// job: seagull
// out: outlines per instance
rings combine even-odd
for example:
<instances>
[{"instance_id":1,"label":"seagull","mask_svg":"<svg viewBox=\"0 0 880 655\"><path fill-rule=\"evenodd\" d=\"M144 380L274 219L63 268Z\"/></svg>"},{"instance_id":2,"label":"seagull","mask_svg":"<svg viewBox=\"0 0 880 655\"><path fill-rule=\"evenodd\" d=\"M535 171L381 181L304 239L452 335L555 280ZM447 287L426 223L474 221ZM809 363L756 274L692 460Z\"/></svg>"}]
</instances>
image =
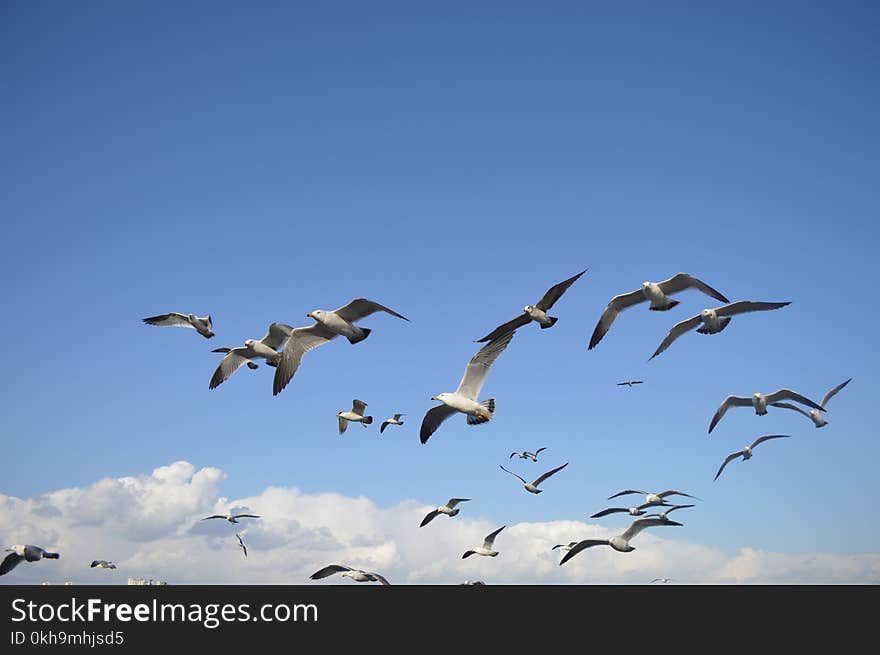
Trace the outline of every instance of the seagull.
<instances>
[{"instance_id":1,"label":"seagull","mask_svg":"<svg viewBox=\"0 0 880 655\"><path fill-rule=\"evenodd\" d=\"M313 573L309 578L314 580L324 578L337 573L341 573L342 577L349 577L357 582L367 582L372 581L379 582L383 585L390 585L390 583L382 576L377 573L369 572L337 564L331 564Z\"/></svg>"},{"instance_id":2,"label":"seagull","mask_svg":"<svg viewBox=\"0 0 880 655\"><path fill-rule=\"evenodd\" d=\"M540 494L543 490L538 489L538 485L545 480L559 471L565 468L568 464L568 461L567 463L549 471L543 474L534 481L530 483L518 475L500 465L501 469L513 475L522 481L526 490L534 494Z\"/></svg>"},{"instance_id":3,"label":"seagull","mask_svg":"<svg viewBox=\"0 0 880 655\"><path fill-rule=\"evenodd\" d=\"M661 520L668 520L668 514L678 509L694 507L691 503L687 505L673 505L667 510L658 514L647 514L644 518L658 518Z\"/></svg>"},{"instance_id":4,"label":"seagull","mask_svg":"<svg viewBox=\"0 0 880 655\"><path fill-rule=\"evenodd\" d=\"M315 310L305 315L316 321L313 325L294 329L283 351L280 363L276 370L273 385L273 395L278 395L287 385L297 370L304 355L311 350L326 343L340 335L345 336L351 344L355 344L367 338L371 329L356 327L354 323L378 311L383 311L403 320L410 321L406 317L376 302L363 298L356 298L334 311Z\"/></svg>"},{"instance_id":5,"label":"seagull","mask_svg":"<svg viewBox=\"0 0 880 655\"><path fill-rule=\"evenodd\" d=\"M629 381L626 381L618 383L617 382L617 386L627 386L631 388L634 385L639 384L643 384L643 381L639 380L633 380Z\"/></svg>"},{"instance_id":6,"label":"seagull","mask_svg":"<svg viewBox=\"0 0 880 655\"><path fill-rule=\"evenodd\" d=\"M482 401L476 401L493 363L510 342L516 332L509 332L482 347L469 362L456 391L451 393L440 393L430 399L440 401L444 404L428 410L423 420L420 431L420 441L424 445L442 422L457 412L466 413L468 426L485 423L493 417L495 409L495 398Z\"/></svg>"},{"instance_id":7,"label":"seagull","mask_svg":"<svg viewBox=\"0 0 880 655\"><path fill-rule=\"evenodd\" d=\"M485 537L484 541L482 546L474 550L468 550L463 554L462 559L464 559L475 554L483 556L496 557L499 553L498 551L492 550L495 538L506 526L502 526Z\"/></svg>"},{"instance_id":8,"label":"seagull","mask_svg":"<svg viewBox=\"0 0 880 655\"><path fill-rule=\"evenodd\" d=\"M43 559L59 559L59 553L49 552L38 546L27 544L21 545L14 545L5 550L9 553L0 564L0 575L4 575L12 570L22 561L34 562Z\"/></svg>"},{"instance_id":9,"label":"seagull","mask_svg":"<svg viewBox=\"0 0 880 655\"><path fill-rule=\"evenodd\" d=\"M767 415L767 404L771 405L780 400L789 399L825 412L824 407L819 405L800 394L788 389L781 389L769 394L755 393L752 397L728 396L722 403L711 420L708 432L711 433L715 427L730 407L754 407L756 415Z\"/></svg>"},{"instance_id":10,"label":"seagull","mask_svg":"<svg viewBox=\"0 0 880 655\"><path fill-rule=\"evenodd\" d=\"M231 523L238 523L237 519L242 518L261 518L257 515L244 514L240 514L232 515L231 512L225 515L219 515L219 514L206 517L200 520L219 519L224 519Z\"/></svg>"},{"instance_id":11,"label":"seagull","mask_svg":"<svg viewBox=\"0 0 880 655\"><path fill-rule=\"evenodd\" d=\"M745 447L741 450L730 454L726 458L719 469L714 479L717 480L726 466L736 458L741 456L744 462L745 461L751 458L753 449L759 444L771 439L782 438L788 438L790 435L766 435L758 438L750 445Z\"/></svg>"},{"instance_id":12,"label":"seagull","mask_svg":"<svg viewBox=\"0 0 880 655\"><path fill-rule=\"evenodd\" d=\"M730 302L726 297L700 280L684 273L678 273L669 279L658 283L644 282L641 288L635 291L615 296L609 303L602 315L592 335L588 349L593 349L600 341L608 331L620 312L632 306L645 301L650 301L649 309L659 311L669 310L677 305L680 301L668 298L668 295L681 292L689 288L694 288L724 303Z\"/></svg>"},{"instance_id":13,"label":"seagull","mask_svg":"<svg viewBox=\"0 0 880 655\"><path fill-rule=\"evenodd\" d=\"M347 429L349 421L358 422L365 428L374 421L371 416L365 416L364 414L367 404L360 400L354 398L351 411L341 411L337 413L338 420L339 434L343 434Z\"/></svg>"},{"instance_id":14,"label":"seagull","mask_svg":"<svg viewBox=\"0 0 880 655\"><path fill-rule=\"evenodd\" d=\"M244 556L247 557L247 548L245 544L243 542L239 534L237 532L235 536L237 537L239 543L239 547L243 550Z\"/></svg>"},{"instance_id":15,"label":"seagull","mask_svg":"<svg viewBox=\"0 0 880 655\"><path fill-rule=\"evenodd\" d=\"M117 567L115 563L104 560L93 560L90 566L92 569L97 567L107 569L116 569Z\"/></svg>"},{"instance_id":16,"label":"seagull","mask_svg":"<svg viewBox=\"0 0 880 655\"><path fill-rule=\"evenodd\" d=\"M797 406L792 404L781 402L776 403L772 403L773 406L798 411L802 413L812 420L816 428L821 428L828 424L822 411L815 409L808 412ZM832 397L838 393L842 389L853 379L851 378L838 385L826 393L822 400L821 404L824 408Z\"/></svg>"},{"instance_id":17,"label":"seagull","mask_svg":"<svg viewBox=\"0 0 880 655\"><path fill-rule=\"evenodd\" d=\"M655 578L648 584L652 584L655 582L661 582L661 583L665 584L673 580L674 579L668 578Z\"/></svg>"},{"instance_id":18,"label":"seagull","mask_svg":"<svg viewBox=\"0 0 880 655\"><path fill-rule=\"evenodd\" d=\"M384 432L385 428L389 425L397 425L401 426L405 423L399 419L406 414L394 414L393 418L387 419L381 424L380 429L380 434Z\"/></svg>"},{"instance_id":19,"label":"seagull","mask_svg":"<svg viewBox=\"0 0 880 655\"><path fill-rule=\"evenodd\" d=\"M546 450L546 446L538 449L533 453L528 451L516 452L510 453L509 460L515 456L517 456L522 459L530 459L534 462L537 462L537 455L544 450Z\"/></svg>"},{"instance_id":20,"label":"seagull","mask_svg":"<svg viewBox=\"0 0 880 655\"><path fill-rule=\"evenodd\" d=\"M544 329L552 327L557 321L557 317L550 317L546 313L573 283L587 271L585 270L570 278L551 287L545 294L540 301L533 305L525 306L522 314L498 327L487 335L476 342L480 343L490 341L526 325L532 321L536 322Z\"/></svg>"},{"instance_id":21,"label":"seagull","mask_svg":"<svg viewBox=\"0 0 880 655\"><path fill-rule=\"evenodd\" d=\"M661 500L661 503L646 503L636 507L624 508L616 507L608 508L594 514L589 518L600 518L615 513L627 513L632 516L641 516L646 514L645 508L656 506L671 506L671 504Z\"/></svg>"},{"instance_id":22,"label":"seagull","mask_svg":"<svg viewBox=\"0 0 880 655\"><path fill-rule=\"evenodd\" d=\"M480 581L472 581L466 580L462 583L459 584L461 585L478 586L484 586L486 582Z\"/></svg>"},{"instance_id":23,"label":"seagull","mask_svg":"<svg viewBox=\"0 0 880 655\"><path fill-rule=\"evenodd\" d=\"M642 518L634 520L626 531L619 535L607 540L603 539L591 539L580 541L570 550L566 554L560 562L560 566L583 550L590 547L600 545L607 545L619 552L631 552L636 549L628 543L643 530L650 527L663 526L681 526L682 524L672 521L664 521L659 519L649 518Z\"/></svg>"},{"instance_id":24,"label":"seagull","mask_svg":"<svg viewBox=\"0 0 880 655\"><path fill-rule=\"evenodd\" d=\"M792 303L790 302L768 302L740 301L712 309L705 309L699 314L678 323L672 327L649 361L663 352L681 335L696 328L696 332L703 334L717 334L725 329L734 315L758 311L776 310ZM702 323L702 327L696 327Z\"/></svg>"},{"instance_id":25,"label":"seagull","mask_svg":"<svg viewBox=\"0 0 880 655\"><path fill-rule=\"evenodd\" d=\"M256 358L263 358L271 365L277 366L281 359L281 354L278 350L294 329L290 326L277 322L270 325L265 336L258 341L253 339L245 340L243 347L231 348L216 369L209 383L209 389L214 389L227 380L242 365ZM225 349L219 349L214 352L221 352Z\"/></svg>"},{"instance_id":26,"label":"seagull","mask_svg":"<svg viewBox=\"0 0 880 655\"><path fill-rule=\"evenodd\" d=\"M675 495L679 495L700 500L701 499L679 491L673 490L664 491L658 494L637 490L625 490L609 497L608 500L621 496L631 494L644 494L646 498L645 506L651 506L658 505L662 506L667 505L664 500L666 496Z\"/></svg>"},{"instance_id":27,"label":"seagull","mask_svg":"<svg viewBox=\"0 0 880 655\"><path fill-rule=\"evenodd\" d=\"M227 354L232 351L232 348L226 347L223 347L212 350L211 352L220 353L225 353ZM259 368L259 365L249 360L245 363L251 370L255 370ZM278 364L272 364L267 361L270 366L275 366Z\"/></svg>"},{"instance_id":28,"label":"seagull","mask_svg":"<svg viewBox=\"0 0 880 655\"><path fill-rule=\"evenodd\" d=\"M551 548L551 550L556 550L554 549L560 548L564 551L569 551L576 546L578 542L573 541L566 544L558 544Z\"/></svg>"},{"instance_id":29,"label":"seagull","mask_svg":"<svg viewBox=\"0 0 880 655\"><path fill-rule=\"evenodd\" d=\"M212 330L212 319L210 315L199 317L192 314L184 314L173 312L165 314L144 318L143 322L151 325L162 326L170 326L190 328L194 329L205 338L211 338L215 336Z\"/></svg>"},{"instance_id":30,"label":"seagull","mask_svg":"<svg viewBox=\"0 0 880 655\"><path fill-rule=\"evenodd\" d=\"M444 514L454 518L460 511L460 509L454 509L458 503L468 501L471 499L459 498L451 498L444 506L438 507L430 512L425 516L419 526L423 527L440 514Z\"/></svg>"}]
</instances>

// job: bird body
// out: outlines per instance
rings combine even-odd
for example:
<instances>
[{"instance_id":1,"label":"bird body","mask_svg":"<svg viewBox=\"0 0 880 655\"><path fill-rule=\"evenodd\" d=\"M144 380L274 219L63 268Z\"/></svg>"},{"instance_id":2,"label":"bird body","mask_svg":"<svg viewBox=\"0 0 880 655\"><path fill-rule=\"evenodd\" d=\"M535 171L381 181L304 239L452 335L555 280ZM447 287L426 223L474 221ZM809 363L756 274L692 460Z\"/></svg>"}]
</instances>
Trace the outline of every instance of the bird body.
<instances>
[{"instance_id":1,"label":"bird body","mask_svg":"<svg viewBox=\"0 0 880 655\"><path fill-rule=\"evenodd\" d=\"M565 468L568 464L568 462L543 474L532 482L528 482L517 474L510 471L502 466L500 466L501 469L513 475L523 482L525 489L531 493L536 494L542 493L543 490L539 489L538 485L557 472Z\"/></svg>"},{"instance_id":2,"label":"bird body","mask_svg":"<svg viewBox=\"0 0 880 655\"><path fill-rule=\"evenodd\" d=\"M193 314L184 314L173 312L170 313L144 318L143 322L151 325L160 326L185 327L194 329L205 338L211 338L215 335L212 329L212 319L210 315L199 317Z\"/></svg>"},{"instance_id":3,"label":"bird body","mask_svg":"<svg viewBox=\"0 0 880 655\"><path fill-rule=\"evenodd\" d=\"M528 451L516 452L512 452L509 457L510 459L517 455L520 459L530 459L534 462L538 462L537 457L539 453L546 449L546 446L538 449L533 453Z\"/></svg>"},{"instance_id":4,"label":"bird body","mask_svg":"<svg viewBox=\"0 0 880 655\"><path fill-rule=\"evenodd\" d=\"M384 432L385 428L389 425L394 425L403 426L405 422L399 419L405 414L394 414L392 418L387 419L381 424L380 429L380 434Z\"/></svg>"},{"instance_id":5,"label":"bird body","mask_svg":"<svg viewBox=\"0 0 880 655\"><path fill-rule=\"evenodd\" d=\"M94 560L89 567L94 568L116 569L117 567L115 563L103 560Z\"/></svg>"},{"instance_id":6,"label":"bird body","mask_svg":"<svg viewBox=\"0 0 880 655\"><path fill-rule=\"evenodd\" d=\"M482 545L476 549L468 550L463 554L462 559L469 557L474 554L484 556L495 557L500 553L494 549L494 541L497 536L506 526L503 526L486 536Z\"/></svg>"},{"instance_id":7,"label":"bird body","mask_svg":"<svg viewBox=\"0 0 880 655\"><path fill-rule=\"evenodd\" d=\"M230 513L223 515L218 514L203 518L200 520L220 519L224 519L231 523L238 523L237 519L242 518L261 518L257 515L243 514L238 514L234 515Z\"/></svg>"},{"instance_id":8,"label":"bird body","mask_svg":"<svg viewBox=\"0 0 880 655\"><path fill-rule=\"evenodd\" d=\"M607 539L591 539L580 541L573 546L560 561L560 566L585 549L599 545L607 545L619 552L631 552L636 549L629 542L643 530L650 527L662 526L681 526L682 524L673 521L650 518L639 518L634 521L625 532Z\"/></svg>"},{"instance_id":9,"label":"bird body","mask_svg":"<svg viewBox=\"0 0 880 655\"><path fill-rule=\"evenodd\" d=\"M354 399L351 411L341 411L337 413L338 420L339 434L343 434L346 430L349 422L357 422L361 423L362 427L366 428L373 420L372 416L365 416L365 409L367 404L360 400Z\"/></svg>"},{"instance_id":10,"label":"bird body","mask_svg":"<svg viewBox=\"0 0 880 655\"><path fill-rule=\"evenodd\" d=\"M766 415L768 404L773 405L781 400L790 399L818 410L825 411L824 407L800 394L788 389L781 389L769 394L754 393L751 397L736 396L732 395L727 397L721 404L711 420L708 432L711 433L730 407L753 407L757 415Z\"/></svg>"},{"instance_id":11,"label":"bird body","mask_svg":"<svg viewBox=\"0 0 880 655\"><path fill-rule=\"evenodd\" d=\"M716 474L715 479L716 481L727 465L738 457L742 457L743 461L750 459L753 455L753 449L758 445L770 439L784 438L788 438L788 435L766 435L756 439L752 444L745 446L742 450L729 454L724 461Z\"/></svg>"},{"instance_id":12,"label":"bird body","mask_svg":"<svg viewBox=\"0 0 880 655\"><path fill-rule=\"evenodd\" d=\"M445 505L436 508L427 514L421 522L420 527L424 527L438 515L443 514L452 517L456 516L461 511L455 506L460 503L468 501L471 499L459 498L451 498Z\"/></svg>"}]
</instances>

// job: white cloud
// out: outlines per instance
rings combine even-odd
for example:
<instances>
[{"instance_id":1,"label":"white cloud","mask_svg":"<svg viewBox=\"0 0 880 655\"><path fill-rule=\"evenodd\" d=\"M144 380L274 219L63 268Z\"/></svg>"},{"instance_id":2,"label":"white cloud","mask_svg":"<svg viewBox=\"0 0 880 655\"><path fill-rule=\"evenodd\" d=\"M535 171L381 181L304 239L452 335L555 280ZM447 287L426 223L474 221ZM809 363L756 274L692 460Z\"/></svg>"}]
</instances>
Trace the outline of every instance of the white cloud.
<instances>
[{"instance_id":1,"label":"white cloud","mask_svg":"<svg viewBox=\"0 0 880 655\"><path fill-rule=\"evenodd\" d=\"M669 577L684 583L875 583L880 582L880 554L848 555L813 554L792 555L745 548L731 558L718 550L683 540L675 527L647 530L634 539L635 552L623 554L606 547L592 548L559 567L560 551L551 551L553 545L579 539L610 537L615 531L578 521L558 521L509 525L496 539L498 558L472 557L462 561L461 553L481 544L484 537L499 525L468 517L467 507L455 518L439 516L423 529L418 524L432 507L408 498L391 507L380 507L365 497L352 498L333 493L307 495L294 488L269 487L256 496L231 500L220 496L220 485L227 475L217 467L196 468L187 462L176 462L143 476L103 479L86 488L68 488L25 500L0 494L0 539L4 544L33 543L61 553L61 560L20 565L0 582L26 584L44 581L86 583L124 582L129 577L147 577L175 583L219 584L230 583L305 584L310 573L332 562L380 572L393 583L452 584L480 578L490 584L646 583L655 577ZM201 522L201 517L231 509L249 511L263 517L233 525L221 520ZM89 569L92 559L109 559L118 563L118 570ZM250 556L245 560L234 538L237 530L248 545ZM334 577L318 584L349 581Z\"/></svg>"}]
</instances>

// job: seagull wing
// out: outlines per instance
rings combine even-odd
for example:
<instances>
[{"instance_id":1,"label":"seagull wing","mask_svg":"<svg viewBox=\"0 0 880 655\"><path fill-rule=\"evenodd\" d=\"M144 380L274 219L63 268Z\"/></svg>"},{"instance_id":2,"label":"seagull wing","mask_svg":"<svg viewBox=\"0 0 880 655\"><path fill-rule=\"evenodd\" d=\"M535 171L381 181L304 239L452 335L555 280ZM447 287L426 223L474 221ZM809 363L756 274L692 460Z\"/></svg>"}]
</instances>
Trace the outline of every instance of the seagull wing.
<instances>
[{"instance_id":1,"label":"seagull wing","mask_svg":"<svg viewBox=\"0 0 880 655\"><path fill-rule=\"evenodd\" d=\"M501 469L513 475L523 482L523 484L527 484L527 481L515 473L512 472L500 465L499 465Z\"/></svg>"},{"instance_id":2,"label":"seagull wing","mask_svg":"<svg viewBox=\"0 0 880 655\"><path fill-rule=\"evenodd\" d=\"M771 405L775 407L784 408L796 411L801 413L809 418L812 418L809 412L798 406L790 403L780 402L771 403Z\"/></svg>"},{"instance_id":3,"label":"seagull wing","mask_svg":"<svg viewBox=\"0 0 880 655\"><path fill-rule=\"evenodd\" d=\"M631 540L643 530L650 527L674 525L672 526L680 526L683 525L674 521L651 518L641 518L634 521L625 532L620 535L624 540L629 541Z\"/></svg>"},{"instance_id":4,"label":"seagull wing","mask_svg":"<svg viewBox=\"0 0 880 655\"><path fill-rule=\"evenodd\" d=\"M789 435L766 435L757 438L751 445L750 448L754 449L758 445L768 440L779 438L789 438Z\"/></svg>"},{"instance_id":5,"label":"seagull wing","mask_svg":"<svg viewBox=\"0 0 880 655\"><path fill-rule=\"evenodd\" d=\"M487 335L477 341L479 343L487 342L514 331L520 327L527 325L532 319L527 313L522 313L513 319L499 326Z\"/></svg>"},{"instance_id":6,"label":"seagull wing","mask_svg":"<svg viewBox=\"0 0 880 655\"><path fill-rule=\"evenodd\" d=\"M738 407L752 406L752 398L733 396L731 395L726 398L719 407L711 421L708 432L711 433L714 428L725 414L729 407L733 406Z\"/></svg>"},{"instance_id":7,"label":"seagull wing","mask_svg":"<svg viewBox=\"0 0 880 655\"><path fill-rule=\"evenodd\" d=\"M506 526L506 525L499 528L485 537L483 544L483 548L487 549L491 549L493 547L494 541L497 536Z\"/></svg>"},{"instance_id":8,"label":"seagull wing","mask_svg":"<svg viewBox=\"0 0 880 655\"><path fill-rule=\"evenodd\" d=\"M444 404L433 408L427 411L423 420L420 430L420 440L422 444L425 444L433 433L435 432L442 422L458 411Z\"/></svg>"},{"instance_id":9,"label":"seagull wing","mask_svg":"<svg viewBox=\"0 0 880 655\"><path fill-rule=\"evenodd\" d=\"M599 518L615 513L624 513L629 511L628 508L608 508L594 514L589 518Z\"/></svg>"},{"instance_id":10,"label":"seagull wing","mask_svg":"<svg viewBox=\"0 0 880 655\"><path fill-rule=\"evenodd\" d=\"M584 540L579 542L570 549L560 561L560 565L562 565L583 550L598 545L608 545L608 540L601 540L591 539L589 540Z\"/></svg>"},{"instance_id":11,"label":"seagull wing","mask_svg":"<svg viewBox=\"0 0 880 655\"><path fill-rule=\"evenodd\" d=\"M593 332L588 349L594 348L601 340L608 331L620 312L634 305L647 300L641 289L632 292L615 296L608 304Z\"/></svg>"},{"instance_id":12,"label":"seagull wing","mask_svg":"<svg viewBox=\"0 0 880 655\"><path fill-rule=\"evenodd\" d=\"M559 471L565 468L569 464L567 463L551 470L543 474L533 482L533 485L537 487L539 484Z\"/></svg>"},{"instance_id":13,"label":"seagull wing","mask_svg":"<svg viewBox=\"0 0 880 655\"><path fill-rule=\"evenodd\" d=\"M846 386L850 382L852 378L851 378L838 385L826 393L822 400L822 405L823 407L827 404L830 399Z\"/></svg>"},{"instance_id":14,"label":"seagull wing","mask_svg":"<svg viewBox=\"0 0 880 655\"><path fill-rule=\"evenodd\" d=\"M288 325L281 323L273 322L269 327L266 335L261 340L262 343L276 351L280 349L285 340L289 337L294 328Z\"/></svg>"},{"instance_id":15,"label":"seagull wing","mask_svg":"<svg viewBox=\"0 0 880 655\"><path fill-rule=\"evenodd\" d=\"M348 425L349 420L340 416L338 418L338 423L339 435L343 434L346 430Z\"/></svg>"},{"instance_id":16,"label":"seagull wing","mask_svg":"<svg viewBox=\"0 0 880 655\"><path fill-rule=\"evenodd\" d=\"M242 365L250 361L248 354L253 354L250 348L244 347L231 349L221 361L214 373L209 384L209 389L214 389L231 377Z\"/></svg>"},{"instance_id":17,"label":"seagull wing","mask_svg":"<svg viewBox=\"0 0 880 655\"><path fill-rule=\"evenodd\" d=\"M333 311L336 315L350 323L353 323L374 313L379 311L383 311L401 319L409 321L406 317L376 302L363 298L355 298L347 304Z\"/></svg>"},{"instance_id":18,"label":"seagull wing","mask_svg":"<svg viewBox=\"0 0 880 655\"><path fill-rule=\"evenodd\" d=\"M633 490L629 489L617 493L607 498L610 499L609 500L620 496L632 494L641 494L646 495L649 493L644 491L638 490Z\"/></svg>"},{"instance_id":19,"label":"seagull wing","mask_svg":"<svg viewBox=\"0 0 880 655\"><path fill-rule=\"evenodd\" d=\"M231 517L235 519L240 518L262 518L258 515L242 514L238 514Z\"/></svg>"},{"instance_id":20,"label":"seagull wing","mask_svg":"<svg viewBox=\"0 0 880 655\"><path fill-rule=\"evenodd\" d=\"M206 517L200 520L219 519L224 519L228 518L224 515L211 515L213 516Z\"/></svg>"},{"instance_id":21,"label":"seagull wing","mask_svg":"<svg viewBox=\"0 0 880 655\"><path fill-rule=\"evenodd\" d=\"M665 513L667 514L678 509L695 507L693 506L696 506L692 504L689 504L685 505L674 505L669 508Z\"/></svg>"},{"instance_id":22,"label":"seagull wing","mask_svg":"<svg viewBox=\"0 0 880 655\"><path fill-rule=\"evenodd\" d=\"M779 400L790 399L818 410L825 411L824 406L819 405L813 401L800 394L789 389L781 389L766 396L766 400L768 404L779 401Z\"/></svg>"},{"instance_id":23,"label":"seagull wing","mask_svg":"<svg viewBox=\"0 0 880 655\"><path fill-rule=\"evenodd\" d=\"M436 516L441 513L435 509L430 512L425 516L420 524L420 527L423 527L432 521Z\"/></svg>"},{"instance_id":24,"label":"seagull wing","mask_svg":"<svg viewBox=\"0 0 880 655\"><path fill-rule=\"evenodd\" d=\"M720 467L715 476L714 480L717 480L726 466L732 461L743 455L743 451L738 451L728 455Z\"/></svg>"},{"instance_id":25,"label":"seagull wing","mask_svg":"<svg viewBox=\"0 0 880 655\"><path fill-rule=\"evenodd\" d=\"M547 447L543 447L538 449L537 449L534 454L536 456L542 451L547 449Z\"/></svg>"},{"instance_id":26,"label":"seagull wing","mask_svg":"<svg viewBox=\"0 0 880 655\"><path fill-rule=\"evenodd\" d=\"M385 422L384 420L380 427L380 434L384 432L385 428L390 424L390 422L386 420Z\"/></svg>"},{"instance_id":27,"label":"seagull wing","mask_svg":"<svg viewBox=\"0 0 880 655\"><path fill-rule=\"evenodd\" d=\"M760 311L772 310L782 308L792 303L788 302L766 302L740 301L720 307L715 310L716 315L721 316L732 316L737 314Z\"/></svg>"},{"instance_id":28,"label":"seagull wing","mask_svg":"<svg viewBox=\"0 0 880 655\"><path fill-rule=\"evenodd\" d=\"M337 335L318 322L311 326L293 329L290 333L282 354L281 360L276 369L273 382L273 395L279 394L287 385L299 367L304 354L317 347L326 343L337 336Z\"/></svg>"},{"instance_id":29,"label":"seagull wing","mask_svg":"<svg viewBox=\"0 0 880 655\"><path fill-rule=\"evenodd\" d=\"M585 273L587 269L570 278L551 287L536 305L536 307L546 312L552 307L555 303L575 281Z\"/></svg>"},{"instance_id":30,"label":"seagull wing","mask_svg":"<svg viewBox=\"0 0 880 655\"><path fill-rule=\"evenodd\" d=\"M164 314L145 318L142 321L150 325L163 326L168 326L183 327L195 329L195 327L190 322L187 316L176 312Z\"/></svg>"},{"instance_id":31,"label":"seagull wing","mask_svg":"<svg viewBox=\"0 0 880 655\"><path fill-rule=\"evenodd\" d=\"M490 342L481 348L470 360L458 387L456 393L476 401L493 363L510 342L515 333L510 332Z\"/></svg>"},{"instance_id":32,"label":"seagull wing","mask_svg":"<svg viewBox=\"0 0 880 655\"><path fill-rule=\"evenodd\" d=\"M465 498L450 498L446 505L449 509L453 509L455 506L461 502L466 502L470 500Z\"/></svg>"},{"instance_id":33,"label":"seagull wing","mask_svg":"<svg viewBox=\"0 0 880 655\"><path fill-rule=\"evenodd\" d=\"M15 552L11 552L5 557L0 565L0 575L3 575L9 572L16 567L19 563L25 559L24 557L19 555Z\"/></svg>"},{"instance_id":34,"label":"seagull wing","mask_svg":"<svg viewBox=\"0 0 880 655\"><path fill-rule=\"evenodd\" d=\"M337 564L331 564L317 571L309 576L310 579L321 579L340 572L355 570L350 567Z\"/></svg>"},{"instance_id":35,"label":"seagull wing","mask_svg":"<svg viewBox=\"0 0 880 655\"><path fill-rule=\"evenodd\" d=\"M361 416L365 416L365 409L367 405L363 400L353 399L352 412L353 412Z\"/></svg>"},{"instance_id":36,"label":"seagull wing","mask_svg":"<svg viewBox=\"0 0 880 655\"><path fill-rule=\"evenodd\" d=\"M665 498L671 495L679 495L700 500L701 499L691 495L675 490L669 490L656 494L661 498Z\"/></svg>"},{"instance_id":37,"label":"seagull wing","mask_svg":"<svg viewBox=\"0 0 880 655\"><path fill-rule=\"evenodd\" d=\"M377 573L372 572L368 574L372 577L373 581L377 581L379 582L383 585L390 585L390 583L384 577Z\"/></svg>"},{"instance_id":38,"label":"seagull wing","mask_svg":"<svg viewBox=\"0 0 880 655\"><path fill-rule=\"evenodd\" d=\"M724 303L730 303L730 300L720 293L697 278L685 273L679 273L668 279L657 284L663 293L667 295L683 291L689 288L694 288Z\"/></svg>"},{"instance_id":39,"label":"seagull wing","mask_svg":"<svg viewBox=\"0 0 880 655\"><path fill-rule=\"evenodd\" d=\"M678 323L671 328L666 336L650 359L652 359L660 354L665 350L679 337L685 333L694 329L701 323L701 316L697 315Z\"/></svg>"}]
</instances>

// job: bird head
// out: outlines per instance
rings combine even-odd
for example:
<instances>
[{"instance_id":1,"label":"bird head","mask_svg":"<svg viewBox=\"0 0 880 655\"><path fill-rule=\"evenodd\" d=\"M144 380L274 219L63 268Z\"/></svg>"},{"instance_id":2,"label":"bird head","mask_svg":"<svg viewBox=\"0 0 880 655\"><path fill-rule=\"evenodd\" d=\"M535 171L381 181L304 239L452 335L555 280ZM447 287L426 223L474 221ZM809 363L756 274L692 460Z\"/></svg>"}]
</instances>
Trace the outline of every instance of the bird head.
<instances>
[{"instance_id":1,"label":"bird head","mask_svg":"<svg viewBox=\"0 0 880 655\"><path fill-rule=\"evenodd\" d=\"M252 347L255 345L256 341L257 340L252 339L248 339L244 342L246 347Z\"/></svg>"},{"instance_id":2,"label":"bird head","mask_svg":"<svg viewBox=\"0 0 880 655\"><path fill-rule=\"evenodd\" d=\"M320 317L325 313L321 310L315 310L309 313L305 316L315 319L313 320L319 320L319 316Z\"/></svg>"},{"instance_id":3,"label":"bird head","mask_svg":"<svg viewBox=\"0 0 880 655\"><path fill-rule=\"evenodd\" d=\"M714 311L709 309L703 309L700 314L701 318L706 319L710 318L714 313Z\"/></svg>"},{"instance_id":4,"label":"bird head","mask_svg":"<svg viewBox=\"0 0 880 655\"><path fill-rule=\"evenodd\" d=\"M524 307L524 312L529 313L534 309L534 307L530 305L528 305Z\"/></svg>"}]
</instances>

